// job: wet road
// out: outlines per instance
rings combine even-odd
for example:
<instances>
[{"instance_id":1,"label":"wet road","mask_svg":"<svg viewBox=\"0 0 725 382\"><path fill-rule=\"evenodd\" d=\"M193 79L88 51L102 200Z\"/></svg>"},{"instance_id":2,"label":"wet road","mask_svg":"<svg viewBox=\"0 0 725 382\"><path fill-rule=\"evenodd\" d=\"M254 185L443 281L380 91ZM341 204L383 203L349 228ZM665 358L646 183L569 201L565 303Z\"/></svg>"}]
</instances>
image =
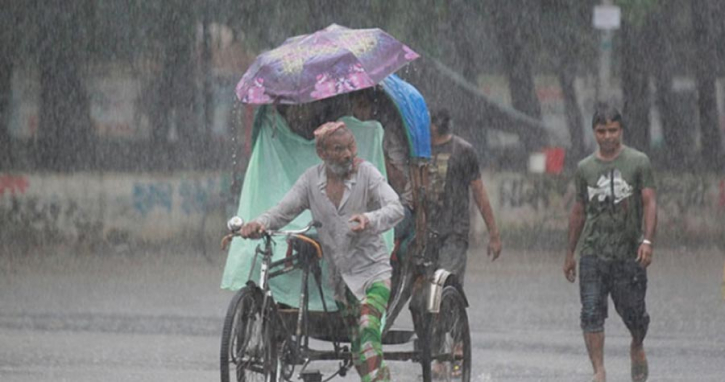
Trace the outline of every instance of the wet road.
<instances>
[{"instance_id":1,"label":"wet road","mask_svg":"<svg viewBox=\"0 0 725 382\"><path fill-rule=\"evenodd\" d=\"M223 264L222 255L214 263L182 250L118 251L102 254L72 254L74 250L61 248L34 254L0 253L0 382L51 380L60 381L217 381L219 336L223 317L231 292L218 290ZM494 264L472 253L466 287L471 306L469 313L473 339L474 381L589 381L590 368L578 325L578 288L565 281L561 272L562 254L548 251L508 251ZM717 248L693 250L681 249L657 250L649 276L648 310L653 318L646 344L650 361L651 381L725 381L725 305L721 293L724 256ZM607 324L605 359L610 381L629 381L628 334L611 307ZM390 362L394 381L419 381L419 366L409 362ZM403 328L411 326L406 312L395 324ZM354 373L339 381L359 381ZM327 362L319 367L329 371L335 365Z\"/></svg>"}]
</instances>

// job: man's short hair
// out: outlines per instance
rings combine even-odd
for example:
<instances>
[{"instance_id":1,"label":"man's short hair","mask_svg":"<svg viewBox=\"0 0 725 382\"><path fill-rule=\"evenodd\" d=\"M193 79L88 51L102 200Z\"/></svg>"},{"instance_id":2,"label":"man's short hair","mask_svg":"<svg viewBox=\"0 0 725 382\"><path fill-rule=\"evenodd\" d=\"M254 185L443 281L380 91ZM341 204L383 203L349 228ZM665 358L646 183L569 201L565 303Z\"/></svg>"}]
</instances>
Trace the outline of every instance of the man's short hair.
<instances>
[{"instance_id":1,"label":"man's short hair","mask_svg":"<svg viewBox=\"0 0 725 382\"><path fill-rule=\"evenodd\" d=\"M450 133L452 125L450 113L447 109L440 109L435 111L431 117L431 123L435 125L440 135L444 135Z\"/></svg>"},{"instance_id":2,"label":"man's short hair","mask_svg":"<svg viewBox=\"0 0 725 382\"><path fill-rule=\"evenodd\" d=\"M617 108L608 103L604 102L600 102L595 105L592 121L592 128L594 128L598 125L605 125L609 122L619 122L623 130L624 128L624 123L621 114Z\"/></svg>"}]
</instances>

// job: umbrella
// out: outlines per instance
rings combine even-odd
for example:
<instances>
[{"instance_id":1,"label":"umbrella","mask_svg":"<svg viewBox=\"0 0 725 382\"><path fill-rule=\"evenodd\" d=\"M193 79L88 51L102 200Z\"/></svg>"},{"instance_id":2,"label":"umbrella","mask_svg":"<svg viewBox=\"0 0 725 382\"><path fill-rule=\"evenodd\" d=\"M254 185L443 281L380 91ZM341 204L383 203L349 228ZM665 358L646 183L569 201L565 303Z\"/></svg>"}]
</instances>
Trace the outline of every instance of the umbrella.
<instances>
[{"instance_id":1,"label":"umbrella","mask_svg":"<svg viewBox=\"0 0 725 382\"><path fill-rule=\"evenodd\" d=\"M373 86L409 62L419 57L414 51L380 29L351 29L334 24L312 34L293 37L287 40L280 46L258 56L244 75L236 87L236 95L244 104L297 104L311 102L366 88Z\"/></svg>"}]
</instances>

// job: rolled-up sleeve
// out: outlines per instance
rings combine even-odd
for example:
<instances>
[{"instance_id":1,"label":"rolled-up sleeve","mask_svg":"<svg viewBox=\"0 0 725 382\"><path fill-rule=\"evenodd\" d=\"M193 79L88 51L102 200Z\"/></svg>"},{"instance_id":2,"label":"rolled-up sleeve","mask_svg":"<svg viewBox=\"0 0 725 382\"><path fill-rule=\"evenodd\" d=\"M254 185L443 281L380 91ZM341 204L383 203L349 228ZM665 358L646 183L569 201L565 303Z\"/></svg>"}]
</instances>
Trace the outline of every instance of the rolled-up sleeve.
<instances>
[{"instance_id":1,"label":"rolled-up sleeve","mask_svg":"<svg viewBox=\"0 0 725 382\"><path fill-rule=\"evenodd\" d=\"M309 208L309 172L306 172L299 178L278 204L265 212L254 220L262 224L265 228L274 230L279 229L285 226L305 210Z\"/></svg>"},{"instance_id":2,"label":"rolled-up sleeve","mask_svg":"<svg viewBox=\"0 0 725 382\"><path fill-rule=\"evenodd\" d=\"M371 166L371 173L368 182L368 194L372 202L381 207L376 210L368 212L364 214L368 219L371 232L378 234L386 231L392 228L404 218L404 210L398 195L386 181L380 172Z\"/></svg>"}]
</instances>

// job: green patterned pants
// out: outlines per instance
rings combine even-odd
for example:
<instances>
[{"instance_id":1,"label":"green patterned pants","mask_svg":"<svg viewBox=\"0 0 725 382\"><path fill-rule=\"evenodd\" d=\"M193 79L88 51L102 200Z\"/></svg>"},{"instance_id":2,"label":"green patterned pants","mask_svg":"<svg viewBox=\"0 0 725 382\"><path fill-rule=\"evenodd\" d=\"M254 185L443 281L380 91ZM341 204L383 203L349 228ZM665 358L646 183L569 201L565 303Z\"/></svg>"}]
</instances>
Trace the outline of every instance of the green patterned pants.
<instances>
[{"instance_id":1,"label":"green patterned pants","mask_svg":"<svg viewBox=\"0 0 725 382\"><path fill-rule=\"evenodd\" d=\"M338 306L350 332L351 348L353 359L353 363L361 378L361 382L390 382L390 372L383 359L382 342L382 329L381 319L386 310L390 294L390 279L384 281L374 282L366 291L366 295L362 301L358 300L348 289L345 303L338 302Z\"/></svg>"}]
</instances>

